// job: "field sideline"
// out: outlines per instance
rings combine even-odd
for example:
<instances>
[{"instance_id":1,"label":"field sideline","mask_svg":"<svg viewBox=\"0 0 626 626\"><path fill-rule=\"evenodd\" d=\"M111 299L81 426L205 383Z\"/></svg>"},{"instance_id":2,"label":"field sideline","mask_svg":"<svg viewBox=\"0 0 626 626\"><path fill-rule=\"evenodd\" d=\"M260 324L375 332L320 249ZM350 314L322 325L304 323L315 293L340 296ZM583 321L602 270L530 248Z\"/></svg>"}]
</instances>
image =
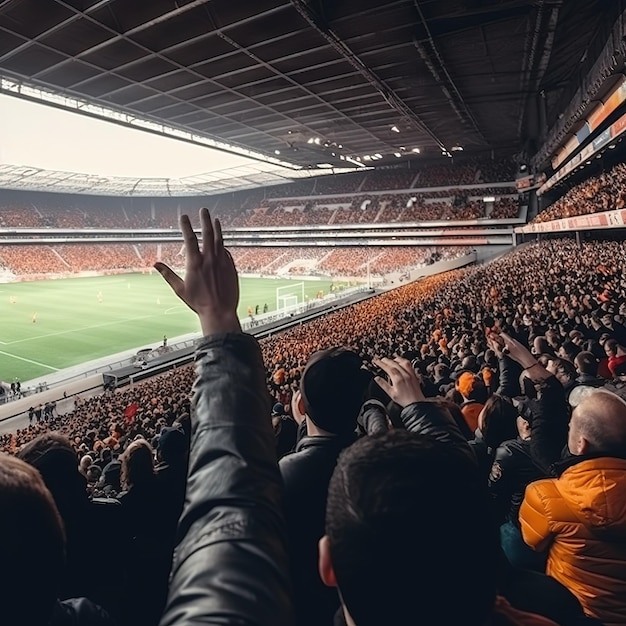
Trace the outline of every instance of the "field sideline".
<instances>
[{"instance_id":1,"label":"field sideline","mask_svg":"<svg viewBox=\"0 0 626 626\"><path fill-rule=\"evenodd\" d=\"M196 316L182 304L159 275L126 274L113 276L0 284L0 379L9 382L16 378L25 381L71 366L134 348L160 345L164 336L173 337L199 331ZM261 313L266 302L270 311L276 309L276 288L301 282L293 280L240 277L240 297L239 317L245 317L249 308L259 306ZM331 280L305 281L305 293L313 299L321 289L328 294Z\"/></svg>"}]
</instances>

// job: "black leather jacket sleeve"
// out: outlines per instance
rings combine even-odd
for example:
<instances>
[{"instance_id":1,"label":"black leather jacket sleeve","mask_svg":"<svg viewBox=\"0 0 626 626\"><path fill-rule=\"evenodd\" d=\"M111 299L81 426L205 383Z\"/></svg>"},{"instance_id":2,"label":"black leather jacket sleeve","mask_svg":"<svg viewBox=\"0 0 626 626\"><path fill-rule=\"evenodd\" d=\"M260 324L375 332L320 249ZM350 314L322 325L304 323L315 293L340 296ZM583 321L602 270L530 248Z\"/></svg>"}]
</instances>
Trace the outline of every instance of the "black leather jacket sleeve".
<instances>
[{"instance_id":1,"label":"black leather jacket sleeve","mask_svg":"<svg viewBox=\"0 0 626 626\"><path fill-rule=\"evenodd\" d=\"M568 435L569 409L563 385L552 375L543 381L539 388L538 400L532 403L532 428L531 449L533 458L548 475L557 476L558 473L554 465L560 461L567 446Z\"/></svg>"},{"instance_id":2,"label":"black leather jacket sleeve","mask_svg":"<svg viewBox=\"0 0 626 626\"><path fill-rule=\"evenodd\" d=\"M264 370L259 347L255 339L246 335L225 334L206 337L196 351L196 379L192 404L193 424L185 506L179 522L177 547L175 551L167 606L160 626L185 625L292 626L293 616L288 576L289 572L282 504L282 483L276 459L268 396L264 388Z\"/></svg>"},{"instance_id":3,"label":"black leather jacket sleeve","mask_svg":"<svg viewBox=\"0 0 626 626\"><path fill-rule=\"evenodd\" d=\"M447 410L443 410L433 402L421 401L406 406L401 413L402 422L408 431L418 434L431 437L439 441L450 444L456 448L458 452L474 464L477 464L476 456L451 415Z\"/></svg>"},{"instance_id":4,"label":"black leather jacket sleeve","mask_svg":"<svg viewBox=\"0 0 626 626\"><path fill-rule=\"evenodd\" d=\"M501 396L505 396L511 398L518 396L520 392L519 377L521 373L521 367L515 362L507 356L503 356L498 359L499 373L499 385L496 394Z\"/></svg>"},{"instance_id":5,"label":"black leather jacket sleeve","mask_svg":"<svg viewBox=\"0 0 626 626\"><path fill-rule=\"evenodd\" d=\"M362 405L357 421L360 434L371 435L388 432L386 407L380 401L371 398Z\"/></svg>"}]
</instances>

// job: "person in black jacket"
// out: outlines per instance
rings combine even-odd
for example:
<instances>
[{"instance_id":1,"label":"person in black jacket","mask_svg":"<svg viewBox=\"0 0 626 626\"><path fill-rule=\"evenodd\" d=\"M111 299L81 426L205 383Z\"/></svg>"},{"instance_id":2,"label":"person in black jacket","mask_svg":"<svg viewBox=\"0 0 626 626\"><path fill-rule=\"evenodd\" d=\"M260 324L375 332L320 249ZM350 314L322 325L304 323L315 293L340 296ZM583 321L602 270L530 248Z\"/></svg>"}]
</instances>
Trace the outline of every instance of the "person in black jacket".
<instances>
[{"instance_id":1,"label":"person in black jacket","mask_svg":"<svg viewBox=\"0 0 626 626\"><path fill-rule=\"evenodd\" d=\"M185 504L178 528L178 544L174 555L167 606L160 622L161 626L213 624L253 624L257 626L293 626L293 617L285 527L282 503L282 482L277 462L264 369L259 344L253 337L243 334L236 313L239 296L237 276L232 259L224 248L219 221L213 223L207 209L201 209L202 243L201 252L189 218L183 215L181 223L186 249L186 271L184 281L162 262L154 265L177 295L198 315L204 337L196 350L197 379L194 385L192 407L192 434Z\"/></svg>"},{"instance_id":2,"label":"person in black jacket","mask_svg":"<svg viewBox=\"0 0 626 626\"><path fill-rule=\"evenodd\" d=\"M318 626L329 622L339 606L337 594L324 585L319 576L317 564L317 545L324 532L324 518L328 485L340 452L354 441L358 415L371 374L362 368L362 360L353 352L339 347L314 353L307 363L292 405L297 412L304 417L308 434L298 442L295 452L280 459L279 465L285 489L285 510L288 532L297 626Z\"/></svg>"},{"instance_id":3,"label":"person in black jacket","mask_svg":"<svg viewBox=\"0 0 626 626\"><path fill-rule=\"evenodd\" d=\"M523 415L517 416L518 437L502 442L495 452L494 460L489 477L488 486L494 503L494 507L500 526L501 545L508 560L514 567L544 572L546 557L531 550L522 539L519 520L519 511L526 487L529 483L546 477L546 472L533 460L530 442L531 438L532 410L529 405L522 409Z\"/></svg>"}]
</instances>

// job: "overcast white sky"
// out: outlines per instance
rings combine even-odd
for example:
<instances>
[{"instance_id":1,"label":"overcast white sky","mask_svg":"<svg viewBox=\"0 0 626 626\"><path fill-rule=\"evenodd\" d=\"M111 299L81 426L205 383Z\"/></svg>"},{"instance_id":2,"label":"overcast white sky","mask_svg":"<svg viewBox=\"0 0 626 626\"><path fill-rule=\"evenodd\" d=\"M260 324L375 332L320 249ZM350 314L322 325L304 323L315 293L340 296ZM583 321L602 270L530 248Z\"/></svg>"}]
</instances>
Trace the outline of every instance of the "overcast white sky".
<instances>
[{"instance_id":1,"label":"overcast white sky","mask_svg":"<svg viewBox=\"0 0 626 626\"><path fill-rule=\"evenodd\" d=\"M180 178L259 162L244 157L157 136L150 133L125 127L10 96L0 95L0 164L21 165L54 170L111 176Z\"/></svg>"}]
</instances>

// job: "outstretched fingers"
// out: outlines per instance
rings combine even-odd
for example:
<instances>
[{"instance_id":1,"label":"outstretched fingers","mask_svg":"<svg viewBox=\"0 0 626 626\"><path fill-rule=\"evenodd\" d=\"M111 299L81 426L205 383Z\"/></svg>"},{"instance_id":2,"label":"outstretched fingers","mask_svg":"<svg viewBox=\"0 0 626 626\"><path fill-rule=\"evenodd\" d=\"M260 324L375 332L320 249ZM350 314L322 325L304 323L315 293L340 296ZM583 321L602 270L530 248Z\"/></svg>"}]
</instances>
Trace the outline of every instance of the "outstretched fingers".
<instances>
[{"instance_id":1,"label":"outstretched fingers","mask_svg":"<svg viewBox=\"0 0 626 626\"><path fill-rule=\"evenodd\" d=\"M162 276L179 298L188 304L185 297L185 287L183 279L179 276L168 266L161 262L156 262L154 267Z\"/></svg>"},{"instance_id":2,"label":"outstretched fingers","mask_svg":"<svg viewBox=\"0 0 626 626\"><path fill-rule=\"evenodd\" d=\"M200 216L202 239L202 250L204 258L214 258L217 253L214 228L210 213L207 208L202 208L200 211Z\"/></svg>"},{"instance_id":3,"label":"outstretched fingers","mask_svg":"<svg viewBox=\"0 0 626 626\"><path fill-rule=\"evenodd\" d=\"M200 257L200 252L197 238L188 215L181 215L180 220L180 225L184 240L187 262L196 262Z\"/></svg>"},{"instance_id":4,"label":"outstretched fingers","mask_svg":"<svg viewBox=\"0 0 626 626\"><path fill-rule=\"evenodd\" d=\"M215 219L213 228L214 232L213 236L214 242L214 249L215 255L219 258L220 254L225 250L224 245L223 239L223 235L221 223L219 219Z\"/></svg>"}]
</instances>

